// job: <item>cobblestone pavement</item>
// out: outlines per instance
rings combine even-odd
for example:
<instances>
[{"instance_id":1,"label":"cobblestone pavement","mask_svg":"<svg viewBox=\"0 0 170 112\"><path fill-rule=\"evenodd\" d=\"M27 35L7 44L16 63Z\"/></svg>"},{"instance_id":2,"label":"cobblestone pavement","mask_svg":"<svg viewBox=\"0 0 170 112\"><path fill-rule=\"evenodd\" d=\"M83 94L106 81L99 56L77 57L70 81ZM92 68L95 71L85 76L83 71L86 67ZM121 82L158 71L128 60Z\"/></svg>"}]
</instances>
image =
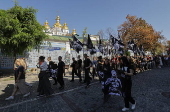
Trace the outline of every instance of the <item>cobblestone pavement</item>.
<instances>
[{"instance_id":1,"label":"cobblestone pavement","mask_svg":"<svg viewBox=\"0 0 170 112\"><path fill-rule=\"evenodd\" d=\"M0 112L120 112L124 105L123 98L118 96L113 96L105 103L103 103L103 94L101 90L101 85L97 79L93 80L90 87L87 89L85 89L85 85L78 83L78 78L73 82L69 82L71 78L71 75L67 74L64 78L66 85L65 89L61 91L58 89L59 85L51 85L54 90L55 90L55 94L49 97L36 98L37 93L36 92L38 80L37 75L27 75L27 82L33 83L33 87L29 90L31 90L31 94L28 98L23 98L22 95L16 95L14 100L7 101L3 100L12 93L14 81L4 81L0 80ZM170 92L170 67L165 67L160 69L155 69L143 72L138 74L131 79L133 80L132 95L137 103L136 110L131 110L128 112L170 112L170 98L165 97L160 93L165 92ZM50 82L53 84L53 80Z\"/></svg>"}]
</instances>

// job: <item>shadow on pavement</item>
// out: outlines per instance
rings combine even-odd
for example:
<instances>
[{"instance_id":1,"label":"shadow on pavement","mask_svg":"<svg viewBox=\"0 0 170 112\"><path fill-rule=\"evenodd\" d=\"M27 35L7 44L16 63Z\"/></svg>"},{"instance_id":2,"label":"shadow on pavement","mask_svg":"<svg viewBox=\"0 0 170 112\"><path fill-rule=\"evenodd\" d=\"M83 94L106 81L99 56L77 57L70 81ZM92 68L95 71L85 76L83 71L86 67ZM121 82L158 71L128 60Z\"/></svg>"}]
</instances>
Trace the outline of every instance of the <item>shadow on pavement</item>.
<instances>
[{"instance_id":1,"label":"shadow on pavement","mask_svg":"<svg viewBox=\"0 0 170 112\"><path fill-rule=\"evenodd\" d=\"M30 87L30 89L31 95L27 97L24 98L22 94L17 94L15 95L13 100L7 101L5 101L5 98L9 97L12 93L14 88L14 84L7 84L7 86L2 90L0 91L5 92L1 94L0 97L0 103L1 101L0 107L1 107L13 104L18 103L29 100L35 99L38 93L37 94L38 82L40 81L36 80L38 81L31 81L32 87ZM51 83L51 87L53 88L54 92L54 94L65 91L69 90L85 85L85 83L79 83L79 78L76 76L75 75L74 82L70 82L72 76L68 74L65 77L64 75L65 88L63 90L59 90L60 85L59 83L56 85L52 85L54 84L54 80L51 78L49 78L49 79ZM94 82L98 80L93 80L93 82ZM27 82L27 77L26 80Z\"/></svg>"}]
</instances>

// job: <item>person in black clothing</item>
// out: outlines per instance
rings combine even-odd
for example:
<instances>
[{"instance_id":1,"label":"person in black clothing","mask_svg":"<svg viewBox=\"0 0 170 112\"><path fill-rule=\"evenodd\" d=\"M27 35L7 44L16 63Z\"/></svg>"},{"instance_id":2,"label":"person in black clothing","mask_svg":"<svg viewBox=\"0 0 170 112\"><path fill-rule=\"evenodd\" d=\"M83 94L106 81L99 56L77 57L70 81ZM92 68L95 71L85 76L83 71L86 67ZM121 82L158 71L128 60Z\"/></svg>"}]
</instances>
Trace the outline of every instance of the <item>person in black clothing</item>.
<instances>
[{"instance_id":1,"label":"person in black clothing","mask_svg":"<svg viewBox=\"0 0 170 112\"><path fill-rule=\"evenodd\" d=\"M59 62L58 65L57 78L58 83L62 86L58 88L62 90L63 88L64 90L64 86L63 73L65 76L65 64L62 60L62 58L60 55L58 58Z\"/></svg>"},{"instance_id":2,"label":"person in black clothing","mask_svg":"<svg viewBox=\"0 0 170 112\"><path fill-rule=\"evenodd\" d=\"M160 63L160 59L157 55L154 59L156 64L156 67L159 68Z\"/></svg>"},{"instance_id":3,"label":"person in black clothing","mask_svg":"<svg viewBox=\"0 0 170 112\"><path fill-rule=\"evenodd\" d=\"M104 65L102 58L102 56L99 56L97 62L97 70L96 68L98 76L100 75L98 73L101 69L102 67L103 69L103 63ZM101 78L99 77L99 82L101 82Z\"/></svg>"},{"instance_id":4,"label":"person in black clothing","mask_svg":"<svg viewBox=\"0 0 170 112\"><path fill-rule=\"evenodd\" d=\"M161 56L162 64L165 65L165 60L163 55Z\"/></svg>"},{"instance_id":5,"label":"person in black clothing","mask_svg":"<svg viewBox=\"0 0 170 112\"><path fill-rule=\"evenodd\" d=\"M103 65L104 78L103 81L105 82L107 79L111 77L111 67L109 61L111 61L107 58L106 57ZM104 102L106 102L109 98L110 97L109 92L109 85L105 86L107 85L105 85L103 90L102 90L104 94Z\"/></svg>"},{"instance_id":6,"label":"person in black clothing","mask_svg":"<svg viewBox=\"0 0 170 112\"><path fill-rule=\"evenodd\" d=\"M133 70L130 62L133 62L131 60L127 61L129 60L125 57L123 57L121 58L122 64L122 68L124 72L125 76L124 85L124 91L123 89L124 93L124 100L125 106L122 110L122 111L126 111L129 110L129 102L133 104L132 105L131 109L135 109L136 103L136 101L132 98L131 93L132 83L131 76L133 75L134 71Z\"/></svg>"},{"instance_id":7,"label":"person in black clothing","mask_svg":"<svg viewBox=\"0 0 170 112\"><path fill-rule=\"evenodd\" d=\"M57 85L57 80L56 75L50 72L51 68L52 69L54 70L55 69L57 69L57 63L56 65L55 63L56 67L54 69L54 62L51 60L51 57L48 57L47 60L49 61L48 68L51 75L51 76L55 82L53 85Z\"/></svg>"},{"instance_id":8,"label":"person in black clothing","mask_svg":"<svg viewBox=\"0 0 170 112\"><path fill-rule=\"evenodd\" d=\"M90 78L89 74L91 65L91 61L88 57L87 54L84 54L84 59L85 57L84 63L85 77L84 83L88 83L87 84L85 88L88 88L90 83Z\"/></svg>"},{"instance_id":9,"label":"person in black clothing","mask_svg":"<svg viewBox=\"0 0 170 112\"><path fill-rule=\"evenodd\" d=\"M103 66L104 62L103 64L102 56L99 56L97 62L97 71L101 70L100 69L100 66Z\"/></svg>"},{"instance_id":10,"label":"person in black clothing","mask_svg":"<svg viewBox=\"0 0 170 112\"><path fill-rule=\"evenodd\" d=\"M72 69L72 80L69 82L74 82L74 74L78 75L77 74L77 62L74 57L72 58L73 62L71 65Z\"/></svg>"},{"instance_id":11,"label":"person in black clothing","mask_svg":"<svg viewBox=\"0 0 170 112\"><path fill-rule=\"evenodd\" d=\"M78 65L77 70L78 74L77 74L79 78L79 82L83 81L82 80L81 74L82 68L82 60L80 59L80 55L78 55L77 59L78 57L77 63Z\"/></svg>"}]
</instances>

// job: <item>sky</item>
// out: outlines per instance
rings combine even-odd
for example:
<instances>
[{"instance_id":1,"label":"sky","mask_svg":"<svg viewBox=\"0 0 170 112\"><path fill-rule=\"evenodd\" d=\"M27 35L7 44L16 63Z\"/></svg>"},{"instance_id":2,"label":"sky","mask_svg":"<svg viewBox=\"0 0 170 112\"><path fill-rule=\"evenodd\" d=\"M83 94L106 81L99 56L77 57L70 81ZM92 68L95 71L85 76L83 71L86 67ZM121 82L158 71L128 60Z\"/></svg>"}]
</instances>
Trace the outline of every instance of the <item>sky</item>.
<instances>
[{"instance_id":1,"label":"sky","mask_svg":"<svg viewBox=\"0 0 170 112\"><path fill-rule=\"evenodd\" d=\"M77 34L82 35L82 32L86 26L87 28L87 33L89 34L96 35L100 29L105 31L108 27L113 29L115 33L117 33L117 29L125 20L126 22L126 17L128 14L131 15L136 16L139 18L141 17L146 20L147 23L151 24L156 31L162 31L162 35L164 35L169 41L170 39L170 0L18 0L20 6L24 7L32 7L39 10L36 14L37 19L42 26L46 20L46 18L49 23L50 27L51 27L55 24L56 20L55 21L56 16L60 16L60 23L63 24L66 22L69 28L70 32L75 28L77 32ZM0 9L2 9L6 10L14 6L14 4L13 0L0 0Z\"/></svg>"}]
</instances>

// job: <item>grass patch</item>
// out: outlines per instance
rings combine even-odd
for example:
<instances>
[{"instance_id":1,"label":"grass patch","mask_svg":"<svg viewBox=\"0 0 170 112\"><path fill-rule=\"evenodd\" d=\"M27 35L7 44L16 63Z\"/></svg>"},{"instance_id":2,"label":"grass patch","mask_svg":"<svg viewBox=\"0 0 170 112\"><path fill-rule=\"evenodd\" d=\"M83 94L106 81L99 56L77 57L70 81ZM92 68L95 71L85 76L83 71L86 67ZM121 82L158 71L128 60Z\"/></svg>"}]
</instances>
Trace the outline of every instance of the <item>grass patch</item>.
<instances>
[{"instance_id":1,"label":"grass patch","mask_svg":"<svg viewBox=\"0 0 170 112\"><path fill-rule=\"evenodd\" d=\"M4 81L14 80L14 77L10 77L3 80Z\"/></svg>"}]
</instances>

